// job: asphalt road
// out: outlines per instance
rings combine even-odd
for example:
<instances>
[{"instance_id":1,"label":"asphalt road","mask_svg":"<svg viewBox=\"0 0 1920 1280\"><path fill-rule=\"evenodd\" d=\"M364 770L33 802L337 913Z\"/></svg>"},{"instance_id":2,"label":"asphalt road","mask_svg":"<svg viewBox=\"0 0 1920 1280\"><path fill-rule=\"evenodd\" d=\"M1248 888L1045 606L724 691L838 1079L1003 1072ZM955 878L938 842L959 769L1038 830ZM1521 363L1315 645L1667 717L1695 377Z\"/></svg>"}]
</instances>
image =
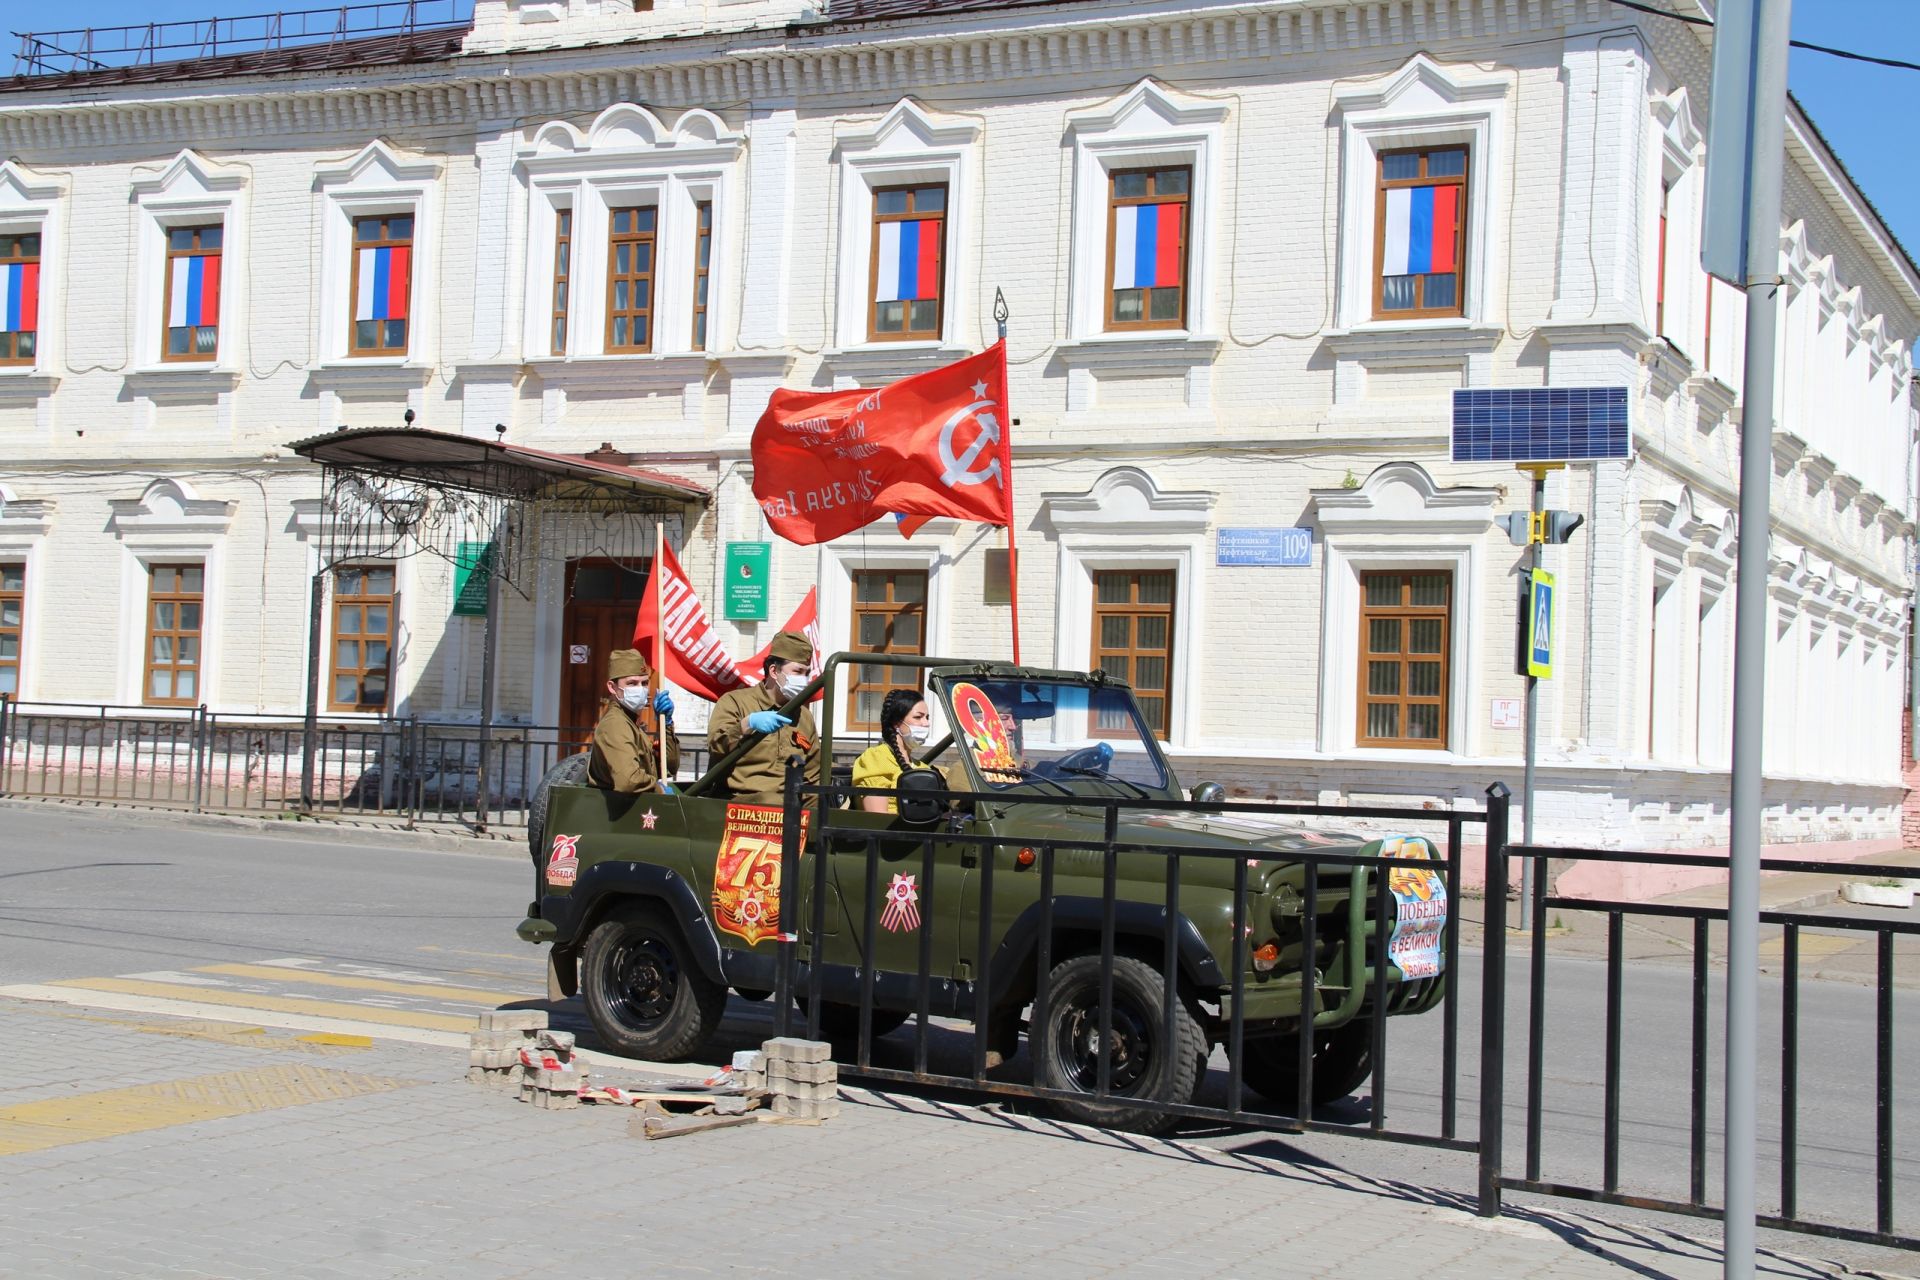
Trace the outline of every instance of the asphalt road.
<instances>
[{"instance_id":1,"label":"asphalt road","mask_svg":"<svg viewBox=\"0 0 1920 1280\"><path fill-rule=\"evenodd\" d=\"M142 990L204 989L244 1010L253 993L280 991L257 966L281 962L332 984L322 995L372 1010L393 1024L453 1025L470 1014L433 993L481 986L534 999L543 994L541 955L512 936L532 883L521 847L501 842L478 852L395 844L379 833L291 826L283 831L142 812L0 805L0 986L90 981ZM1800 1212L1870 1226L1875 1172L1874 990L1859 983L1807 981L1801 997ZM1685 968L1636 962L1624 973L1620 1177L1624 1190L1684 1199L1688 1179L1691 980ZM1554 958L1549 961L1542 1174L1549 1180L1598 1185L1602 1171L1605 968L1590 958ZM1470 1194L1473 1157L1332 1134L1297 1137L1198 1127L1188 1135L1229 1147L1338 1165L1358 1173ZM1438 1133L1442 1020L1438 1014L1392 1022L1385 1077L1390 1128ZM1920 1058L1920 994L1904 989L1895 996L1896 1227L1920 1235L1920 1075L1910 1065ZM1762 979L1760 1182L1763 1210L1776 1205L1779 1174L1779 982ZM1513 959L1507 1051L1507 1171L1517 1175L1524 1165L1526 974L1523 953ZM1460 1133L1474 1133L1479 1072L1479 957L1466 954L1458 1060ZM1915 1271L1912 1256L1774 1235L1779 1247L1861 1265ZM767 1032L769 1008L736 1000L719 1049L754 1043ZM1709 1196L1718 1196L1719 1073L1709 1071ZM1365 1129L1372 1103L1365 1091L1319 1117ZM934 1066L963 1071L965 1039L943 1030ZM1709 1061L1719 1058L1721 986L1710 989ZM906 1030L881 1042L879 1056L904 1060L912 1043ZM1208 1099L1224 1101L1224 1055L1217 1054Z\"/></svg>"}]
</instances>

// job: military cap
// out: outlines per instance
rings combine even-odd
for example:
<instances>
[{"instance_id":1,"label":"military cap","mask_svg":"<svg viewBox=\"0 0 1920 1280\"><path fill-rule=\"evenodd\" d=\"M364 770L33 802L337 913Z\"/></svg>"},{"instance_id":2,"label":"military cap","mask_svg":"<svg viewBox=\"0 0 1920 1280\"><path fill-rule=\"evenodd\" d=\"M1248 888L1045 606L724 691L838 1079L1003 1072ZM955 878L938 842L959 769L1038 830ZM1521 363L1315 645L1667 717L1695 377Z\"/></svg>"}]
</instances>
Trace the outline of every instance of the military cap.
<instances>
[{"instance_id":1,"label":"military cap","mask_svg":"<svg viewBox=\"0 0 1920 1280\"><path fill-rule=\"evenodd\" d=\"M769 658L777 661L810 664L814 655L813 646L801 632L783 630L775 635L769 647Z\"/></svg>"},{"instance_id":2,"label":"military cap","mask_svg":"<svg viewBox=\"0 0 1920 1280\"><path fill-rule=\"evenodd\" d=\"M616 680L630 676L647 677L650 673L650 667L642 653L636 649L620 649L610 653L608 660L608 680Z\"/></svg>"}]
</instances>

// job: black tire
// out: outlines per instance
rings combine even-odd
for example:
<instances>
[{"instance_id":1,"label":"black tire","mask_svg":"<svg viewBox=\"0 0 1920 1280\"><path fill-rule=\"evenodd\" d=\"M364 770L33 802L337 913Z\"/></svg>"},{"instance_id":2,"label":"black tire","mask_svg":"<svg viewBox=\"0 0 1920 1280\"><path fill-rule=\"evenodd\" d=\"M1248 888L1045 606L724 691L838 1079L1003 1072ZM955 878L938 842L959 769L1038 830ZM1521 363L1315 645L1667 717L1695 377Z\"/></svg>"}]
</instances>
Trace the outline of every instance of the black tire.
<instances>
[{"instance_id":1,"label":"black tire","mask_svg":"<svg viewBox=\"0 0 1920 1280\"><path fill-rule=\"evenodd\" d=\"M747 987L734 987L733 991L743 999L754 1002L762 1002L770 999L773 994L772 990Z\"/></svg>"},{"instance_id":2,"label":"black tire","mask_svg":"<svg viewBox=\"0 0 1920 1280\"><path fill-rule=\"evenodd\" d=\"M1373 1025L1371 1018L1363 1015L1339 1027L1314 1030L1312 1101L1314 1108L1326 1106L1350 1096L1368 1079L1372 1071ZM1296 1108L1298 1097L1298 1040L1296 1035L1251 1040L1243 1046L1242 1079L1246 1086L1288 1112Z\"/></svg>"},{"instance_id":3,"label":"black tire","mask_svg":"<svg viewBox=\"0 0 1920 1280\"><path fill-rule=\"evenodd\" d=\"M1121 955L1113 960L1110 1095L1177 1104L1192 1103L1204 1076L1209 1045L1188 993L1181 991L1175 1000L1174 1043L1164 1044L1162 1017L1163 977L1152 965ZM1060 964L1051 971L1047 1022L1028 1031L1036 1082L1045 1088L1091 1094L1098 1088L1100 1003L1100 957L1082 954ZM1056 1101L1052 1104L1069 1118L1104 1127L1148 1134L1163 1133L1178 1125L1180 1117L1113 1102Z\"/></svg>"},{"instance_id":4,"label":"black tire","mask_svg":"<svg viewBox=\"0 0 1920 1280\"><path fill-rule=\"evenodd\" d=\"M675 1061L699 1052L719 1024L726 1004L727 988L705 976L691 954L679 925L656 903L621 906L591 930L583 947L581 985L587 1012L604 1045L617 1054L646 1060Z\"/></svg>"},{"instance_id":5,"label":"black tire","mask_svg":"<svg viewBox=\"0 0 1920 1280\"><path fill-rule=\"evenodd\" d=\"M851 1044L858 1040L860 1013L858 1006L824 1001L820 1011L820 1030L823 1037L836 1044ZM872 1037L877 1040L904 1025L913 1015L898 1011L876 1007L872 1010L871 1019ZM803 1016L808 1012L808 1002L803 996L797 1000Z\"/></svg>"},{"instance_id":6,"label":"black tire","mask_svg":"<svg viewBox=\"0 0 1920 1280\"><path fill-rule=\"evenodd\" d=\"M586 784L590 757L589 753L581 753L562 760L547 772L537 785L529 806L528 821L528 836L530 853L537 871L544 873L549 844L546 829L550 788L556 785L578 786Z\"/></svg>"}]
</instances>

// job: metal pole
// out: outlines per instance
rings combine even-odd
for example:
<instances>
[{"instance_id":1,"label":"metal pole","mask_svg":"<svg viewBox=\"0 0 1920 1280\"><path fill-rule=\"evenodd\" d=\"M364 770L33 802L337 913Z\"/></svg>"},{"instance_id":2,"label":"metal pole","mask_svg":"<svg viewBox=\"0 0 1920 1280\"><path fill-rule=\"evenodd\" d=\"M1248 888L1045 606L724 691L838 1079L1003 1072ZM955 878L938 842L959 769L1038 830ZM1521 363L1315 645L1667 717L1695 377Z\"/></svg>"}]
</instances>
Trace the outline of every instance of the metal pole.
<instances>
[{"instance_id":1,"label":"metal pole","mask_svg":"<svg viewBox=\"0 0 1920 1280\"><path fill-rule=\"evenodd\" d=\"M1483 1217L1499 1217L1502 1209L1505 1021L1505 896L1507 877L1506 855L1509 829L1509 793L1506 785L1496 782L1487 788L1487 816L1484 853L1485 909L1482 984L1478 1193L1477 1213Z\"/></svg>"},{"instance_id":2,"label":"metal pole","mask_svg":"<svg viewBox=\"0 0 1920 1280\"><path fill-rule=\"evenodd\" d=\"M303 811L311 813L314 807L314 781L318 707L320 692L322 654L321 650L326 579L326 571L323 567L312 576L308 643L309 664L302 750L301 795Z\"/></svg>"},{"instance_id":3,"label":"metal pole","mask_svg":"<svg viewBox=\"0 0 1920 1280\"><path fill-rule=\"evenodd\" d=\"M478 739L476 834L485 834L490 806L488 754L494 709L494 692L502 599L500 581L512 533L511 513L502 515L495 527L493 539L485 555L488 574L487 609L484 626L483 663L480 720Z\"/></svg>"},{"instance_id":4,"label":"metal pole","mask_svg":"<svg viewBox=\"0 0 1920 1280\"><path fill-rule=\"evenodd\" d=\"M1759 868L1763 806L1763 738L1769 567L1770 509L1780 221L1789 16L1789 0L1756 0L1755 19L1759 26L1753 65L1754 104L1749 135L1748 243L1746 253L1746 329L1742 395L1730 818L1725 1067L1724 1275L1730 1280L1751 1280L1755 1269L1756 1224L1755 1162Z\"/></svg>"},{"instance_id":5,"label":"metal pole","mask_svg":"<svg viewBox=\"0 0 1920 1280\"><path fill-rule=\"evenodd\" d=\"M1538 702L1539 678L1529 673L1525 678L1524 766L1521 819L1523 844L1531 845L1533 841ZM1532 471L1530 536L1526 567L1529 573L1540 565L1542 543L1531 540L1544 508L1547 471L1537 468ZM1520 913L1519 927L1522 932L1533 930L1533 905L1536 859L1526 857L1521 863ZM1529 610L1533 607L1530 588L1526 596Z\"/></svg>"}]
</instances>

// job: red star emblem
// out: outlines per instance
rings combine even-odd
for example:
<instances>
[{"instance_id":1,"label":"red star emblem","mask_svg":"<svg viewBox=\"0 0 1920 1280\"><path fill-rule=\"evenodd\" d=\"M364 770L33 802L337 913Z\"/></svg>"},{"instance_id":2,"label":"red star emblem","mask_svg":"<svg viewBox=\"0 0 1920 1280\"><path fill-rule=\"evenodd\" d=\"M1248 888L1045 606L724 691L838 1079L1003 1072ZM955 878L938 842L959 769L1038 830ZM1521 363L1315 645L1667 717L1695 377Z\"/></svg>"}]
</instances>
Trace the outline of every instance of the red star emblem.
<instances>
[{"instance_id":1,"label":"red star emblem","mask_svg":"<svg viewBox=\"0 0 1920 1280\"><path fill-rule=\"evenodd\" d=\"M650 809L643 813L641 822L644 830L651 830L655 828L657 821L657 816L655 812Z\"/></svg>"}]
</instances>

